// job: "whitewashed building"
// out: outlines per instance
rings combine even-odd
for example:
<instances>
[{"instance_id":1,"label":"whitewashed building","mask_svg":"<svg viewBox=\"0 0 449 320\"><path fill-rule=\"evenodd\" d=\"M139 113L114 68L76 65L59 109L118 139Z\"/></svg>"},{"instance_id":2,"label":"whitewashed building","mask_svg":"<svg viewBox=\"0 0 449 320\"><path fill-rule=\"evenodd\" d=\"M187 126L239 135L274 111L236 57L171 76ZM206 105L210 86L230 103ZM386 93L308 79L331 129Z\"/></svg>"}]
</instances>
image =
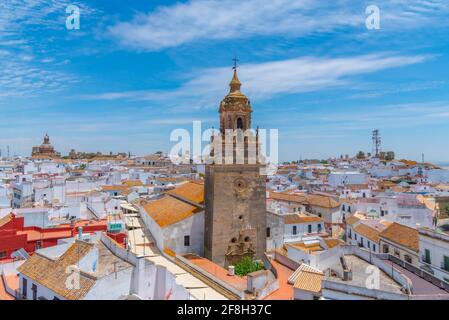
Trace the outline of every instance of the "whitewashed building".
<instances>
[{"instance_id":1,"label":"whitewashed building","mask_svg":"<svg viewBox=\"0 0 449 320\"><path fill-rule=\"evenodd\" d=\"M449 235L447 232L448 228L446 228L446 232L442 231L433 230L429 228L419 228L419 254L420 262L425 270L431 273L439 279L449 283Z\"/></svg>"}]
</instances>

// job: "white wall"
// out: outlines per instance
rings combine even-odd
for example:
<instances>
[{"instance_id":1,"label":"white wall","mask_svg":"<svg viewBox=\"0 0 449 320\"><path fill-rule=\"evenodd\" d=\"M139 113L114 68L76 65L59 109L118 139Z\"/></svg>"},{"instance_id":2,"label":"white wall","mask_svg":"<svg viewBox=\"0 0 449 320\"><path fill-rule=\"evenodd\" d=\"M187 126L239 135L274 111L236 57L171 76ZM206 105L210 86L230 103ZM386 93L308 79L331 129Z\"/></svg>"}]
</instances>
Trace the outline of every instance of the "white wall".
<instances>
[{"instance_id":1,"label":"white wall","mask_svg":"<svg viewBox=\"0 0 449 320\"><path fill-rule=\"evenodd\" d=\"M199 212L181 221L166 227L162 228L149 216L143 208L140 208L140 214L142 219L156 242L157 246L160 250L164 250L164 248L170 248L179 254L188 253L195 253L202 256L204 251L204 211ZM190 246L184 246L184 236L190 236Z\"/></svg>"},{"instance_id":2,"label":"white wall","mask_svg":"<svg viewBox=\"0 0 449 320\"><path fill-rule=\"evenodd\" d=\"M288 245L287 250L288 258L300 264L305 263L309 265L314 268L324 271L339 262L340 257L342 253L341 248L337 247L319 252L314 252L313 254L309 254L299 249Z\"/></svg>"},{"instance_id":3,"label":"white wall","mask_svg":"<svg viewBox=\"0 0 449 320\"><path fill-rule=\"evenodd\" d=\"M366 184L368 180L368 176L364 173L354 172L331 172L328 177L328 181L331 186L336 186L346 184Z\"/></svg>"},{"instance_id":4,"label":"white wall","mask_svg":"<svg viewBox=\"0 0 449 320\"><path fill-rule=\"evenodd\" d=\"M5 186L0 186L0 208L7 208L11 207L12 201L11 203L12 197L12 190Z\"/></svg>"},{"instance_id":5,"label":"white wall","mask_svg":"<svg viewBox=\"0 0 449 320\"><path fill-rule=\"evenodd\" d=\"M116 273L112 273L107 276L97 280L95 284L84 298L83 300L116 300L122 296L126 296L130 294L132 274L133 272L133 266Z\"/></svg>"},{"instance_id":6,"label":"white wall","mask_svg":"<svg viewBox=\"0 0 449 320\"><path fill-rule=\"evenodd\" d=\"M435 273L435 276L442 280L447 279L449 280L449 271L442 270L442 265L444 261L444 256L449 257L449 241L443 241L438 239L425 236L421 234L419 236L419 246L420 250L419 254L420 262L424 264L423 259L425 253L425 249L430 250L431 266ZM449 239L449 235L445 237Z\"/></svg>"},{"instance_id":7,"label":"white wall","mask_svg":"<svg viewBox=\"0 0 449 320\"><path fill-rule=\"evenodd\" d=\"M177 223L164 228L163 232L164 242L164 246L170 248L179 254L190 253L195 253L200 256L204 256L204 211L201 211ZM184 236L190 236L190 246L184 246Z\"/></svg>"},{"instance_id":8,"label":"white wall","mask_svg":"<svg viewBox=\"0 0 449 320\"><path fill-rule=\"evenodd\" d=\"M24 276L22 275L24 274L19 274L19 294L22 295L23 289L23 278L27 278L27 294L26 299L28 300L32 300L33 298L32 284L36 284L37 290L36 298L42 297L48 300L53 300L55 296L56 297L61 300L66 300L66 299L47 288L35 282L29 278Z\"/></svg>"},{"instance_id":9,"label":"white wall","mask_svg":"<svg viewBox=\"0 0 449 320\"><path fill-rule=\"evenodd\" d=\"M309 223L289 224L285 224L284 227L284 239L301 239L304 235L317 233L319 232L324 232L325 230L324 226L324 222L311 222ZM293 232L295 226L297 231L296 236ZM309 229L309 224L311 227L311 232L309 232L308 227ZM321 227L320 231L319 230L319 226Z\"/></svg>"},{"instance_id":10,"label":"white wall","mask_svg":"<svg viewBox=\"0 0 449 320\"><path fill-rule=\"evenodd\" d=\"M449 183L449 170L428 170L426 174L430 183Z\"/></svg>"}]
</instances>

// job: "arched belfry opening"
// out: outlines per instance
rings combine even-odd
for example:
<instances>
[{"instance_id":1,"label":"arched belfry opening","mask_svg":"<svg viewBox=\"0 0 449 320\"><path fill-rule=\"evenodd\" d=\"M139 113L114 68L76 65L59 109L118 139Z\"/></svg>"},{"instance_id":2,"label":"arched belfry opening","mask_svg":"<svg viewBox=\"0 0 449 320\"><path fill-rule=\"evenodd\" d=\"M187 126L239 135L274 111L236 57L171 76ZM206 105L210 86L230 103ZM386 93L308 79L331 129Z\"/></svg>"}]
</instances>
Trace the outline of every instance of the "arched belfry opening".
<instances>
[{"instance_id":1,"label":"arched belfry opening","mask_svg":"<svg viewBox=\"0 0 449 320\"><path fill-rule=\"evenodd\" d=\"M237 129L245 130L244 129L243 121L241 117L240 116L237 120Z\"/></svg>"}]
</instances>

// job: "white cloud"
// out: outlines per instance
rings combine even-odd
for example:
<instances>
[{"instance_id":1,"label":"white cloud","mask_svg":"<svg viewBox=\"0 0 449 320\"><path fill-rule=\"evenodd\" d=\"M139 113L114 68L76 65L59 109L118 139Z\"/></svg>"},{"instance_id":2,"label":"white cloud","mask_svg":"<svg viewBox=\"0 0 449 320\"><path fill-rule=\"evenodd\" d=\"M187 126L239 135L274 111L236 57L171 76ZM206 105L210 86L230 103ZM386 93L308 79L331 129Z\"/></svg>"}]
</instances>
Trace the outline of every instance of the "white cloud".
<instances>
[{"instance_id":1,"label":"white cloud","mask_svg":"<svg viewBox=\"0 0 449 320\"><path fill-rule=\"evenodd\" d=\"M73 76L60 70L56 66L65 62L58 63L54 56L51 46L45 47L47 43L42 41L42 35L45 31L65 28L65 20L67 16L65 9L68 4L77 4L80 8L81 14L86 16L96 14L95 10L77 1L65 0L3 0L0 12L0 58L0 99L24 96L34 96L46 92L52 92L64 88L69 84L78 81ZM44 51L46 56L42 57Z\"/></svg>"},{"instance_id":2,"label":"white cloud","mask_svg":"<svg viewBox=\"0 0 449 320\"><path fill-rule=\"evenodd\" d=\"M140 49L153 50L181 45L197 40L243 38L254 35L287 34L304 34L314 31L331 29L327 24L335 23L339 25L353 24L362 17L348 16L341 11L331 15L327 15L327 22L323 23L316 19L307 19L307 12L312 8L317 8L316 1L307 0L303 1L279 0L266 1L260 0L239 1L235 0L193 0L185 3L181 3L171 6L160 7L149 14L138 14L132 21L119 23L109 29L112 35L119 39L123 44Z\"/></svg>"},{"instance_id":3,"label":"white cloud","mask_svg":"<svg viewBox=\"0 0 449 320\"><path fill-rule=\"evenodd\" d=\"M36 66L32 65L27 60L23 61L19 59L0 59L0 68L2 71L0 74L0 99L5 98L29 96L33 96L48 92L54 92L78 81L77 79L65 74L65 73L53 70L47 70L37 65Z\"/></svg>"},{"instance_id":4,"label":"white cloud","mask_svg":"<svg viewBox=\"0 0 449 320\"><path fill-rule=\"evenodd\" d=\"M235 39L247 38L253 36L301 36L334 31L348 27L356 27L356 31L364 31L365 21L365 7L372 3L367 1L357 2L350 0L321 1L317 0L273 0L269 1L263 0L191 0L184 3L179 3L169 6L162 6L147 14L139 13L131 21L121 22L109 28L110 34L125 46L135 49L153 51L178 46L196 41ZM449 5L446 0L379 0L374 3L380 7L382 28L391 31L396 31L437 21L442 24L448 25L445 14L449 13Z\"/></svg>"},{"instance_id":5,"label":"white cloud","mask_svg":"<svg viewBox=\"0 0 449 320\"><path fill-rule=\"evenodd\" d=\"M243 84L242 90L253 100L262 100L285 94L291 94L316 91L326 88L351 84L356 76L422 62L431 57L425 56L412 56L378 54L339 58L302 57L293 59L254 64L243 64L239 70L239 77ZM110 92L84 96L81 98L93 100L136 100L163 101L165 105L182 103L190 109L200 106L215 106L226 93L227 87L233 72L230 68L213 68L198 71L191 75L189 80L179 88L171 91L148 91Z\"/></svg>"},{"instance_id":6,"label":"white cloud","mask_svg":"<svg viewBox=\"0 0 449 320\"><path fill-rule=\"evenodd\" d=\"M45 29L58 29L65 28L65 20L67 16L65 10L68 5L74 4L78 6L82 15L87 16L98 13L99 11L78 1L66 0L3 0L2 7L0 11L0 40L5 37L16 36L22 35L28 26L39 26L40 30ZM22 40L18 39L7 39L6 41L13 43Z\"/></svg>"}]
</instances>

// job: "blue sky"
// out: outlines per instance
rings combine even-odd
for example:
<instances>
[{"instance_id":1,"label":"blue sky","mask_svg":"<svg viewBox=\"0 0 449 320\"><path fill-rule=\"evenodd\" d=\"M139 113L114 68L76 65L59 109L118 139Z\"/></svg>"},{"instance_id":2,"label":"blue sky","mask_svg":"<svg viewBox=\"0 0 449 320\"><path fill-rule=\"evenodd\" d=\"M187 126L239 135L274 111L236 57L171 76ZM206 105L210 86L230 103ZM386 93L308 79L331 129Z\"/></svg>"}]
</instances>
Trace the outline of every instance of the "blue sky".
<instances>
[{"instance_id":1,"label":"blue sky","mask_svg":"<svg viewBox=\"0 0 449 320\"><path fill-rule=\"evenodd\" d=\"M170 132L176 128L191 128L193 120L203 120L204 129L218 126L218 104L227 92L232 72L232 59L236 54L240 60L239 75L245 92L254 104L253 124L265 128L278 128L280 137L280 159L323 158L355 153L359 150L371 151L371 130L380 128L384 150L395 150L399 158L420 159L423 151L430 162L449 162L449 108L449 3L445 0L379 0L369 1L337 0L333 1L303 0L242 1L228 0L167 1L133 0L126 1L0 0L4 6L0 12L0 148L4 153L8 144L13 154L29 155L32 146L40 144L44 133L49 133L56 148L64 154L72 148L80 151L127 152L144 155L158 150L169 151L173 143L169 141ZM66 8L71 3L81 8L81 30L66 30ZM380 30L367 30L365 8L372 3L380 8Z\"/></svg>"}]
</instances>

